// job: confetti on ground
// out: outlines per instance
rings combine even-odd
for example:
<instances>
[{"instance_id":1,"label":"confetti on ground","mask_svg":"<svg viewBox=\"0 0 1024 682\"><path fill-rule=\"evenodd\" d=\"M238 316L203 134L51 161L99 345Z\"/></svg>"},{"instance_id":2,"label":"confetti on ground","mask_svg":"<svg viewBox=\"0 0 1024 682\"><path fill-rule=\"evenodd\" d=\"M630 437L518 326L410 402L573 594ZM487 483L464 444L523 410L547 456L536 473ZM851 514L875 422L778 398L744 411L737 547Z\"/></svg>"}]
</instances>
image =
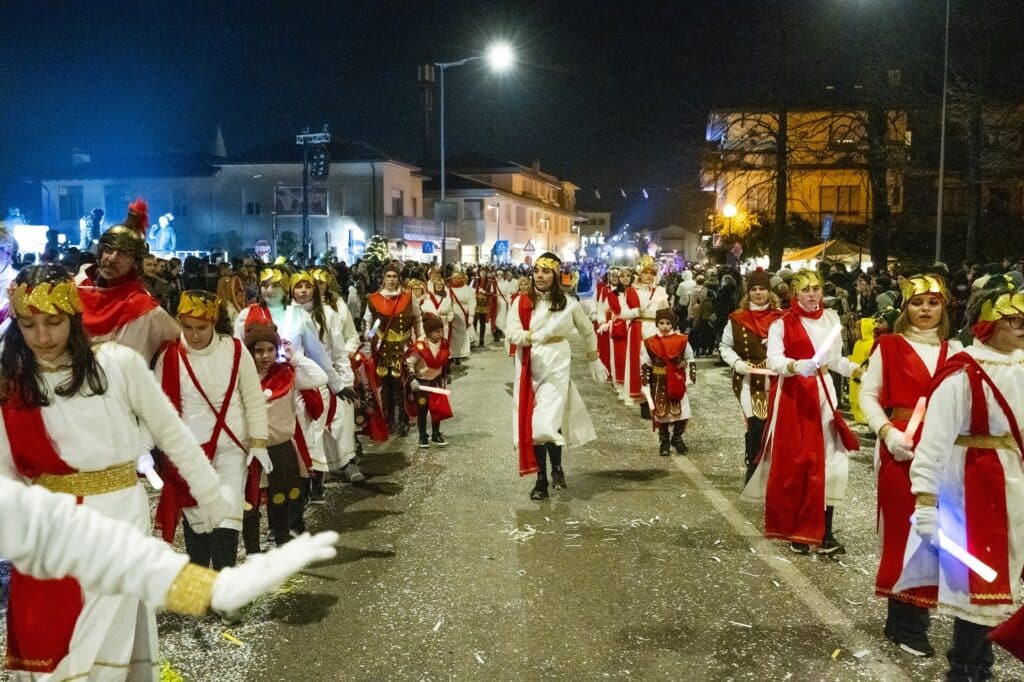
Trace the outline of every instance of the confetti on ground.
<instances>
[{"instance_id":1,"label":"confetti on ground","mask_svg":"<svg viewBox=\"0 0 1024 682\"><path fill-rule=\"evenodd\" d=\"M224 631L222 634L223 638L232 644L241 647L245 646L241 640L237 638L228 631Z\"/></svg>"},{"instance_id":2,"label":"confetti on ground","mask_svg":"<svg viewBox=\"0 0 1024 682\"><path fill-rule=\"evenodd\" d=\"M752 629L752 625L735 621L729 620L728 623L735 626L750 629Z\"/></svg>"},{"instance_id":3,"label":"confetti on ground","mask_svg":"<svg viewBox=\"0 0 1024 682\"><path fill-rule=\"evenodd\" d=\"M442 625L444 620L445 619L441 618L437 622L433 628L433 632L438 632Z\"/></svg>"},{"instance_id":4,"label":"confetti on ground","mask_svg":"<svg viewBox=\"0 0 1024 682\"><path fill-rule=\"evenodd\" d=\"M480 653L476 652L474 652L474 656L478 662L478 663L483 664L485 662L483 658Z\"/></svg>"},{"instance_id":5,"label":"confetti on ground","mask_svg":"<svg viewBox=\"0 0 1024 682\"><path fill-rule=\"evenodd\" d=\"M867 656L871 651L867 649L860 649L852 655L857 659L862 659Z\"/></svg>"},{"instance_id":6,"label":"confetti on ground","mask_svg":"<svg viewBox=\"0 0 1024 682\"><path fill-rule=\"evenodd\" d=\"M712 554L711 559L718 563L721 563L721 559L718 557L713 555Z\"/></svg>"},{"instance_id":7,"label":"confetti on ground","mask_svg":"<svg viewBox=\"0 0 1024 682\"><path fill-rule=\"evenodd\" d=\"M841 652L841 648L837 648L832 652L831 657L833 660L837 660Z\"/></svg>"}]
</instances>

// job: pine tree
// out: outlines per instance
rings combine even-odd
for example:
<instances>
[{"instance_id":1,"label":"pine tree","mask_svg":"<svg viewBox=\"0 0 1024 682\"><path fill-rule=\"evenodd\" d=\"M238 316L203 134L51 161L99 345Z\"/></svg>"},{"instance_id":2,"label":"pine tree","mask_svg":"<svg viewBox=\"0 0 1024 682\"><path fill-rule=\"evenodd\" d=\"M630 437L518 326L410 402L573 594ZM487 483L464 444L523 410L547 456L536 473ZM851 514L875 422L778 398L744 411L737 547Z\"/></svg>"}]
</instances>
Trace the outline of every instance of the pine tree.
<instances>
[{"instance_id":1,"label":"pine tree","mask_svg":"<svg viewBox=\"0 0 1024 682\"><path fill-rule=\"evenodd\" d=\"M391 257L386 238L384 236L375 234L371 236L364 253L364 260L370 261L372 267L378 266L386 262L390 261Z\"/></svg>"}]
</instances>

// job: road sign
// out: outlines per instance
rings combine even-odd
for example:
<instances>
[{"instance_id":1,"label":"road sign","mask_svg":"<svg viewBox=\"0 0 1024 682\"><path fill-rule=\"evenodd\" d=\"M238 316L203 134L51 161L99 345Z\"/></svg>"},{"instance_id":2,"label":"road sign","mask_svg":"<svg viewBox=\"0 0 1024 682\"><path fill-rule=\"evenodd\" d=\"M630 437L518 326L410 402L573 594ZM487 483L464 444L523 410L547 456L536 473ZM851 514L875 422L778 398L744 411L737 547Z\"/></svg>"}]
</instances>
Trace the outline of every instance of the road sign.
<instances>
[{"instance_id":1,"label":"road sign","mask_svg":"<svg viewBox=\"0 0 1024 682\"><path fill-rule=\"evenodd\" d=\"M507 254L509 251L509 240L497 240L492 250L496 254Z\"/></svg>"},{"instance_id":2,"label":"road sign","mask_svg":"<svg viewBox=\"0 0 1024 682\"><path fill-rule=\"evenodd\" d=\"M537 248L533 245L532 240L528 240L527 244L524 246L523 251L525 253L535 253Z\"/></svg>"},{"instance_id":3,"label":"road sign","mask_svg":"<svg viewBox=\"0 0 1024 682\"><path fill-rule=\"evenodd\" d=\"M271 245L269 241L265 240L258 240L254 246L254 253L261 258L265 258L267 256L271 253Z\"/></svg>"},{"instance_id":4,"label":"road sign","mask_svg":"<svg viewBox=\"0 0 1024 682\"><path fill-rule=\"evenodd\" d=\"M315 144L326 144L330 142L332 136L328 133L314 133L310 134L301 134L296 136L296 145Z\"/></svg>"},{"instance_id":5,"label":"road sign","mask_svg":"<svg viewBox=\"0 0 1024 682\"><path fill-rule=\"evenodd\" d=\"M822 227L821 236L822 240L827 240L831 237L833 224L833 214L825 214L822 219Z\"/></svg>"},{"instance_id":6,"label":"road sign","mask_svg":"<svg viewBox=\"0 0 1024 682\"><path fill-rule=\"evenodd\" d=\"M435 251L433 242L427 241L422 243L422 254L433 254Z\"/></svg>"}]
</instances>

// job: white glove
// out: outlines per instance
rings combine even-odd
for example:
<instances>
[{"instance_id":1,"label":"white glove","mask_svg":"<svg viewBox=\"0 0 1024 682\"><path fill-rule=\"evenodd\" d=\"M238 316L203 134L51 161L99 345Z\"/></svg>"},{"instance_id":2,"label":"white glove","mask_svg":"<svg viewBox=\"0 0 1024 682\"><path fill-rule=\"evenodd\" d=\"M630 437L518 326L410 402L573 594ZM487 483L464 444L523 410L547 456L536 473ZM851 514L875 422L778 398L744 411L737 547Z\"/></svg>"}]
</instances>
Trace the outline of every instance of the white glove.
<instances>
[{"instance_id":1,"label":"white glove","mask_svg":"<svg viewBox=\"0 0 1024 682\"><path fill-rule=\"evenodd\" d=\"M817 372L818 368L812 359L803 359L795 361L795 373L800 376L805 377L813 376Z\"/></svg>"},{"instance_id":2,"label":"white glove","mask_svg":"<svg viewBox=\"0 0 1024 682\"><path fill-rule=\"evenodd\" d=\"M603 334L608 332L609 328L609 324L610 323L606 322L598 326L597 333L599 334Z\"/></svg>"},{"instance_id":3,"label":"white glove","mask_svg":"<svg viewBox=\"0 0 1024 682\"><path fill-rule=\"evenodd\" d=\"M197 512L200 517L203 527L211 531L219 526L232 510L229 500L231 496L224 485L213 489L211 493L201 495L202 499L193 491L193 495L197 502Z\"/></svg>"},{"instance_id":4,"label":"white glove","mask_svg":"<svg viewBox=\"0 0 1024 682\"><path fill-rule=\"evenodd\" d=\"M542 345L548 339L548 335L542 332L538 331L539 332L531 332L530 335L531 345Z\"/></svg>"},{"instance_id":5,"label":"white glove","mask_svg":"<svg viewBox=\"0 0 1024 682\"><path fill-rule=\"evenodd\" d=\"M608 378L608 373L600 359L588 362L591 377L598 382L606 382Z\"/></svg>"},{"instance_id":6,"label":"white glove","mask_svg":"<svg viewBox=\"0 0 1024 682\"><path fill-rule=\"evenodd\" d=\"M420 387L419 381L415 379L412 379L409 384L412 391L419 391Z\"/></svg>"},{"instance_id":7,"label":"white glove","mask_svg":"<svg viewBox=\"0 0 1024 682\"><path fill-rule=\"evenodd\" d=\"M890 429L885 438L885 445L896 461L906 461L913 458L914 454L913 450L906 446L904 439L906 434L902 431L894 427Z\"/></svg>"},{"instance_id":8,"label":"white glove","mask_svg":"<svg viewBox=\"0 0 1024 682\"><path fill-rule=\"evenodd\" d=\"M923 539L930 540L936 536L937 532L937 508L933 506L921 506L916 508L911 518L911 522L917 534Z\"/></svg>"},{"instance_id":9,"label":"white glove","mask_svg":"<svg viewBox=\"0 0 1024 682\"><path fill-rule=\"evenodd\" d=\"M254 447L249 450L246 462L247 467L255 459L259 462L264 472L269 474L274 469L267 449Z\"/></svg>"},{"instance_id":10,"label":"white glove","mask_svg":"<svg viewBox=\"0 0 1024 682\"><path fill-rule=\"evenodd\" d=\"M214 582L210 609L223 613L235 612L260 596L273 590L289 577L314 562L331 559L336 556L335 544L340 536L334 530L310 536L307 532L264 554L253 554L241 565L221 570Z\"/></svg>"},{"instance_id":11,"label":"white glove","mask_svg":"<svg viewBox=\"0 0 1024 682\"><path fill-rule=\"evenodd\" d=\"M733 370L740 375L747 375L749 372L749 366L746 362L742 360L738 360L733 366Z\"/></svg>"}]
</instances>

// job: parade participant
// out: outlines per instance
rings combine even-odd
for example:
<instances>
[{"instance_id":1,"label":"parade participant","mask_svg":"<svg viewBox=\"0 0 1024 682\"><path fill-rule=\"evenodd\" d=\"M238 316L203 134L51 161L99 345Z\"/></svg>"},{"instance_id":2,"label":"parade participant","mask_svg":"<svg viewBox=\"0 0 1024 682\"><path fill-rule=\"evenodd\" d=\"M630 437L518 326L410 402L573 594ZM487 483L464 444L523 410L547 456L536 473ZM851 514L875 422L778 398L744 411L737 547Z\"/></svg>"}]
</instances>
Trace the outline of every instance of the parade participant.
<instances>
[{"instance_id":1,"label":"parade participant","mask_svg":"<svg viewBox=\"0 0 1024 682\"><path fill-rule=\"evenodd\" d=\"M405 437L409 427L404 407L405 401L403 382L403 358L407 349L421 333L420 309L409 292L402 289L398 265L385 266L381 289L369 296L364 321L364 328L371 344L371 354L377 376L380 378L384 412L387 418L390 433Z\"/></svg>"},{"instance_id":2,"label":"parade participant","mask_svg":"<svg viewBox=\"0 0 1024 682\"><path fill-rule=\"evenodd\" d=\"M451 324L454 316L452 299L448 294L448 289L441 277L432 277L428 281L424 298L420 305L422 315L430 314L439 318L444 326L443 335L450 344L452 329Z\"/></svg>"},{"instance_id":3,"label":"parade participant","mask_svg":"<svg viewBox=\"0 0 1024 682\"><path fill-rule=\"evenodd\" d=\"M497 332L497 340L503 340L506 333L507 318L511 303L511 298L518 289L517 283L511 272L506 268L502 268L499 273L496 285L497 301L497 311L495 325Z\"/></svg>"},{"instance_id":4,"label":"parade participant","mask_svg":"<svg viewBox=\"0 0 1024 682\"><path fill-rule=\"evenodd\" d=\"M922 545L916 550L908 546L906 563L897 588L938 587L938 612L954 617L952 643L946 657L951 667L945 679L958 681L991 679L992 646L987 637L991 629L1008 617L1021 602L1021 577L1024 559L1024 474L1022 428L1024 424L1024 295L1006 275L994 275L972 296L967 312L975 343L952 357L936 372L926 414L927 428L922 430L910 464L910 489L915 498L912 524L917 536L910 543ZM941 541L937 558L932 547L941 535L995 571L990 582L947 553Z\"/></svg>"},{"instance_id":5,"label":"parade participant","mask_svg":"<svg viewBox=\"0 0 1024 682\"><path fill-rule=\"evenodd\" d=\"M591 324L577 302L565 296L556 280L562 261L548 251L536 260L532 289L519 296L508 318L508 339L516 348L513 399L513 440L519 454L519 472L522 477L536 472L537 478L529 499L540 500L548 498L547 459L551 460L551 486L558 491L567 487L562 464L563 446L575 447L594 440L596 436L588 411L570 377L571 349L567 338L574 327L582 338L593 379L603 382L607 377L597 353L596 338Z\"/></svg>"},{"instance_id":6,"label":"parade participant","mask_svg":"<svg viewBox=\"0 0 1024 682\"><path fill-rule=\"evenodd\" d=\"M770 274L759 268L746 276L747 295L739 302L739 308L730 315L729 322L724 328L719 350L722 361L731 368L733 392L739 400L746 426L744 459L746 467L744 484L750 479L754 471L768 412L768 391L769 377L760 373L752 373L751 369L767 371L767 345L768 331L772 323L782 315L777 297L770 291Z\"/></svg>"},{"instance_id":7,"label":"parade participant","mask_svg":"<svg viewBox=\"0 0 1024 682\"><path fill-rule=\"evenodd\" d=\"M347 307L343 306L336 308L324 303L316 271L299 271L291 277L291 292L293 305L300 307L310 315L317 332L317 336L330 355L332 367L341 380L342 390L336 395L325 386L320 388L319 415L315 419L299 418L305 429L313 467L311 473L311 502L323 502L323 475L330 471L341 471L343 477L350 482L360 482L366 479L355 462L356 450L355 436L354 377L351 360L360 348L360 339ZM320 270L320 278L326 271Z\"/></svg>"},{"instance_id":8,"label":"parade participant","mask_svg":"<svg viewBox=\"0 0 1024 682\"><path fill-rule=\"evenodd\" d=\"M217 282L217 295L225 307L229 319L232 323L238 315L247 305L247 299L244 284L241 277L233 272L229 263L223 262L218 265L219 278Z\"/></svg>"},{"instance_id":9,"label":"parade participant","mask_svg":"<svg viewBox=\"0 0 1024 682\"><path fill-rule=\"evenodd\" d=\"M812 543L822 555L846 551L835 537L833 529L833 509L844 497L848 476L847 452L857 450L860 443L838 413L833 382L825 380L829 369L845 376L859 376L861 370L843 356L838 316L821 305L822 283L817 271L802 270L793 276L794 302L790 312L770 325L767 348L767 369L778 375L773 381L768 423L759 464L744 490L745 498L765 501L765 537L790 540L792 552L807 554Z\"/></svg>"},{"instance_id":10,"label":"parade participant","mask_svg":"<svg viewBox=\"0 0 1024 682\"><path fill-rule=\"evenodd\" d=\"M611 315L608 305L607 299L613 292L618 282L618 268L612 268L605 276L598 280L595 290L594 308L592 316L598 341L598 350L600 359L611 376L614 368L611 362L610 333L610 319Z\"/></svg>"},{"instance_id":11,"label":"parade participant","mask_svg":"<svg viewBox=\"0 0 1024 682\"><path fill-rule=\"evenodd\" d=\"M447 389L447 365L450 354L449 346L443 335L443 322L435 316L424 314L422 320L424 336L411 347L405 356L409 385L406 396L416 417L419 435L419 448L429 448L431 443L442 447L448 444L440 430L440 422L453 416L448 396L422 390L426 388ZM431 435L427 433L427 417L431 420Z\"/></svg>"},{"instance_id":12,"label":"parade participant","mask_svg":"<svg viewBox=\"0 0 1024 682\"><path fill-rule=\"evenodd\" d=\"M83 328L82 310L75 284L60 266L42 265L21 270L11 294L12 323L5 332L0 360L0 380L4 428L0 430L0 475L76 496L79 503L148 532L150 522L147 495L137 477L135 459L149 436L178 469L198 504L197 512L206 528L216 528L229 513L229 504L221 490L219 478L157 384L146 362L135 351L115 343L93 345ZM7 668L28 673L51 673L58 669L85 675L109 674L111 665L131 678L149 678L157 661L155 615L134 596L109 597L83 590L74 579L39 581L14 570L10 580Z\"/></svg>"},{"instance_id":13,"label":"parade participant","mask_svg":"<svg viewBox=\"0 0 1024 682\"><path fill-rule=\"evenodd\" d=\"M16 274L12 265L14 255L17 251L17 243L4 224L0 221L0 324L3 324L10 318L8 292Z\"/></svg>"},{"instance_id":14,"label":"parade participant","mask_svg":"<svg viewBox=\"0 0 1024 682\"><path fill-rule=\"evenodd\" d=\"M323 304L337 311L342 307L347 307L342 300L342 290L333 271L326 267L317 267L309 270L319 291Z\"/></svg>"},{"instance_id":15,"label":"parade participant","mask_svg":"<svg viewBox=\"0 0 1024 682\"><path fill-rule=\"evenodd\" d=\"M607 310L606 316L609 334L610 366L610 375L621 398L624 388L627 351L628 321L622 317L626 292L632 286L633 274L629 268L615 269L614 279L616 283L606 298Z\"/></svg>"},{"instance_id":16,"label":"parade participant","mask_svg":"<svg viewBox=\"0 0 1024 682\"><path fill-rule=\"evenodd\" d=\"M156 513L156 522L166 542L172 543L180 515L184 513L183 529L186 549L193 563L216 570L236 564L239 533L242 529L243 496L248 466L256 459L265 472L271 469L267 445L266 403L252 359L237 339L217 333L216 324L223 313L220 299L206 292L189 291L182 293L177 313L182 332L180 339L166 345L157 355L154 371L166 394L216 470L232 510L217 528L207 528L176 469L170 464L160 467L164 483Z\"/></svg>"},{"instance_id":17,"label":"parade participant","mask_svg":"<svg viewBox=\"0 0 1024 682\"><path fill-rule=\"evenodd\" d=\"M946 306L949 296L941 278L930 275L915 275L902 282L903 311L895 322L894 333L881 336L872 352L861 382L860 403L869 427L878 435L875 456L877 479L878 528L881 534L881 558L875 581L875 595L889 600L884 634L912 655L929 656L934 653L927 636L929 621L928 608L935 605L936 591L925 588L896 592L892 591L902 569L914 503L909 474L913 452L905 432L919 399L928 396L933 374L949 357L961 349L959 342L948 342L950 324Z\"/></svg>"},{"instance_id":18,"label":"parade participant","mask_svg":"<svg viewBox=\"0 0 1024 682\"><path fill-rule=\"evenodd\" d=\"M479 334L479 346L484 348L486 328L490 325L492 332L492 340L496 340L495 335L496 330L495 323L497 311L497 289L495 280L491 276L487 268L481 267L473 284L474 296L474 307L473 324L474 332Z\"/></svg>"},{"instance_id":19,"label":"parade participant","mask_svg":"<svg viewBox=\"0 0 1024 682\"><path fill-rule=\"evenodd\" d=\"M245 325L245 345L253 359L267 404L266 408L268 433L267 448L271 465L260 478L260 488L265 479L268 524L279 547L289 541L292 529L302 528L303 496L312 462L304 446L304 439L296 408L299 391L316 390L327 382L326 374L313 362L301 354L295 354L280 360L281 340L272 321L254 318ZM243 534L247 554L259 553L259 494L255 493L257 473L251 470L247 488L246 500L249 506L243 518Z\"/></svg>"},{"instance_id":20,"label":"parade participant","mask_svg":"<svg viewBox=\"0 0 1024 682\"><path fill-rule=\"evenodd\" d=\"M641 353L642 383L649 388L651 416L659 431L660 446L659 455L669 456L671 444L681 456L689 451L682 437L688 421L692 416L687 388L688 372L692 381L696 381L694 358L687 336L676 331L677 318L671 308L667 307L656 312L656 322L658 333L645 339ZM670 423L672 427L671 438L669 431Z\"/></svg>"},{"instance_id":21,"label":"parade participant","mask_svg":"<svg viewBox=\"0 0 1024 682\"><path fill-rule=\"evenodd\" d=\"M641 417L650 419L649 411L646 405L642 403L643 397L640 388L640 350L643 339L643 323L640 317L641 300L634 285L634 274L632 269L624 268L620 273L620 293L618 294L620 311L616 314L616 318L623 321L625 332L621 341L624 357L624 369L622 386L620 390L620 397L626 405L641 402Z\"/></svg>"},{"instance_id":22,"label":"parade participant","mask_svg":"<svg viewBox=\"0 0 1024 682\"><path fill-rule=\"evenodd\" d=\"M84 265L76 278L83 310L82 318L86 333L97 343L111 340L134 349L148 362L163 344L178 338L180 331L177 324L167 311L160 307L159 301L146 290L141 278L143 260L147 253L145 231L148 225L148 206L140 197L129 206L128 214L123 223L111 226L99 239L98 263Z\"/></svg>"},{"instance_id":23,"label":"parade participant","mask_svg":"<svg viewBox=\"0 0 1024 682\"><path fill-rule=\"evenodd\" d=\"M457 269L451 276L450 280L449 295L451 299L454 314L451 326L450 338L452 357L456 365L461 364L462 360L470 356L472 343L471 325L474 318L476 301L474 291L467 283L465 273Z\"/></svg>"}]
</instances>

